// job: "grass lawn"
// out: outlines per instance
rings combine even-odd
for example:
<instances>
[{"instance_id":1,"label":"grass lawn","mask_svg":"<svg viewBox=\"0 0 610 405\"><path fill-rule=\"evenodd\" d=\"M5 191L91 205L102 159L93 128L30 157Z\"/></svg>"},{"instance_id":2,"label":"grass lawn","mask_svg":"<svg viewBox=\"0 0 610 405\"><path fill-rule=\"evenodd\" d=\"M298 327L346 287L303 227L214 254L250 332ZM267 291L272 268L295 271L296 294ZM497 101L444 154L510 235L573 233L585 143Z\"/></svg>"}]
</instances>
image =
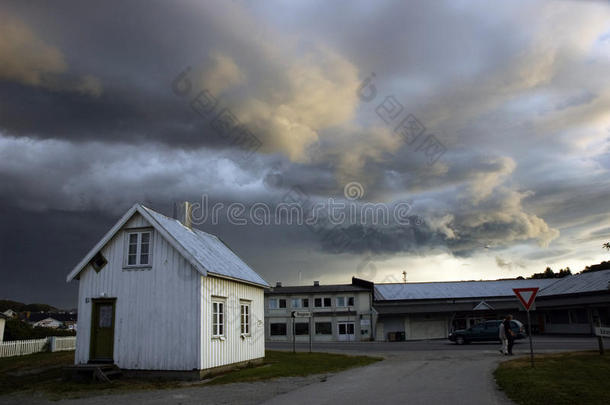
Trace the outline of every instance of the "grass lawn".
<instances>
[{"instance_id":1,"label":"grass lawn","mask_svg":"<svg viewBox=\"0 0 610 405\"><path fill-rule=\"evenodd\" d=\"M498 384L506 393L508 397L520 405L539 404L586 404L591 405L608 403L608 387L610 372L610 356L606 355L602 356L597 352L575 352L547 355L539 355L535 357L535 367L531 369L529 357L505 362L495 370L494 375Z\"/></svg>"},{"instance_id":2,"label":"grass lawn","mask_svg":"<svg viewBox=\"0 0 610 405\"><path fill-rule=\"evenodd\" d=\"M153 381L119 380L111 384L93 383L83 383L63 381L63 367L73 365L74 359L74 351L67 352L40 353L24 356L18 356L0 359L0 395L17 392L38 393L43 393L50 399L72 398L118 392L128 390L174 388L181 386L181 382L171 381Z\"/></svg>"},{"instance_id":3,"label":"grass lawn","mask_svg":"<svg viewBox=\"0 0 610 405\"><path fill-rule=\"evenodd\" d=\"M351 368L363 366L373 363L382 359L368 356L349 356L340 354L320 353L315 353L270 351L266 351L265 361L262 366L251 367L231 372L216 378L209 383L214 384L221 384L237 382L249 382L287 376L304 376L313 374L337 372Z\"/></svg>"},{"instance_id":4,"label":"grass lawn","mask_svg":"<svg viewBox=\"0 0 610 405\"><path fill-rule=\"evenodd\" d=\"M37 354L0 359L0 395L18 392L41 393L51 399L73 398L138 390L149 390L200 386L204 384L220 384L256 381L286 376L304 376L312 374L336 372L355 367L371 364L382 359L365 356L351 356L323 353L298 353L267 351L263 365L245 368L223 374L208 382L197 383L177 381L157 381L121 378L111 384L62 381L63 373L62 367L73 364L74 352L39 353Z\"/></svg>"}]
</instances>

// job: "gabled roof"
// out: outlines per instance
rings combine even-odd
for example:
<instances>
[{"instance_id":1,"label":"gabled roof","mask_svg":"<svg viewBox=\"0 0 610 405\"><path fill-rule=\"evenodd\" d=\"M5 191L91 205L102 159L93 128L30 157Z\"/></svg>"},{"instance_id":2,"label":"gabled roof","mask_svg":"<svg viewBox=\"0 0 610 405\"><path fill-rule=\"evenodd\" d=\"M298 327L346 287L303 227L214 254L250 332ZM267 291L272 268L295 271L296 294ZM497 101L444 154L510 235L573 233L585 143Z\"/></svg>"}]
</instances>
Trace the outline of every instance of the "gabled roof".
<instances>
[{"instance_id":1,"label":"gabled roof","mask_svg":"<svg viewBox=\"0 0 610 405\"><path fill-rule=\"evenodd\" d=\"M173 247L200 273L205 276L212 275L245 282L268 288L269 284L245 263L229 248L215 236L194 228L190 229L186 227L176 219L170 218L140 204L135 204L123 216L70 273L67 277L68 282L76 278L92 259L126 223L136 212L142 215L151 225Z\"/></svg>"},{"instance_id":2,"label":"gabled roof","mask_svg":"<svg viewBox=\"0 0 610 405\"><path fill-rule=\"evenodd\" d=\"M37 313L31 313L27 319L24 319L29 322L36 322L47 319L52 319L56 320L60 322L72 322L77 320L77 315L73 314L65 313L39 312Z\"/></svg>"},{"instance_id":3,"label":"gabled roof","mask_svg":"<svg viewBox=\"0 0 610 405\"><path fill-rule=\"evenodd\" d=\"M515 279L509 280L477 281L441 282L407 283L383 284L375 284L375 300L383 301L386 300L409 300L442 299L475 298L495 297L514 296L513 288L534 287L544 288L558 281L558 279L527 279L523 280Z\"/></svg>"},{"instance_id":4,"label":"gabled roof","mask_svg":"<svg viewBox=\"0 0 610 405\"><path fill-rule=\"evenodd\" d=\"M473 309L473 311L482 310L494 310L494 308L489 304L483 300L481 302L476 305Z\"/></svg>"}]
</instances>

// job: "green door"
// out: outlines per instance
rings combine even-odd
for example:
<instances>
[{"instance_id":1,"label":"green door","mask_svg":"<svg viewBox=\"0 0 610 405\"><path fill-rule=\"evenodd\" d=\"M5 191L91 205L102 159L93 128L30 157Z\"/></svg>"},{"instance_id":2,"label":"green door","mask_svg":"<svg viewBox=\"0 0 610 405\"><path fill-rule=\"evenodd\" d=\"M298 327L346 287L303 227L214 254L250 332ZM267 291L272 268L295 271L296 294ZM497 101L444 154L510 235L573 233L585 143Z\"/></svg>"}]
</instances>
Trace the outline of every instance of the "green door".
<instances>
[{"instance_id":1,"label":"green door","mask_svg":"<svg viewBox=\"0 0 610 405\"><path fill-rule=\"evenodd\" d=\"M105 361L113 362L114 323L115 319L115 299L101 299L99 300L93 300L92 311L91 345L90 356L91 361Z\"/></svg>"}]
</instances>

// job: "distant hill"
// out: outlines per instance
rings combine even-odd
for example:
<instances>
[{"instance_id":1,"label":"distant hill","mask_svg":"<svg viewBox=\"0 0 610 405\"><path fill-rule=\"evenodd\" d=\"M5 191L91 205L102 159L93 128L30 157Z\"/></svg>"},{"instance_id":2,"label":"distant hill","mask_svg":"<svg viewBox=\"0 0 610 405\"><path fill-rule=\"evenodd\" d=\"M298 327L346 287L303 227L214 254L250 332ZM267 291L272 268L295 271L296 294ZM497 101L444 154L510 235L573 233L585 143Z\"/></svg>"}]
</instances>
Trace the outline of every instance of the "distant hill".
<instances>
[{"instance_id":1,"label":"distant hill","mask_svg":"<svg viewBox=\"0 0 610 405\"><path fill-rule=\"evenodd\" d=\"M54 312L58 310L57 308L50 305L33 303L34 304L25 304L21 302L9 300L0 300L0 312L3 312L9 309L11 309L17 312L29 311L32 312Z\"/></svg>"}]
</instances>

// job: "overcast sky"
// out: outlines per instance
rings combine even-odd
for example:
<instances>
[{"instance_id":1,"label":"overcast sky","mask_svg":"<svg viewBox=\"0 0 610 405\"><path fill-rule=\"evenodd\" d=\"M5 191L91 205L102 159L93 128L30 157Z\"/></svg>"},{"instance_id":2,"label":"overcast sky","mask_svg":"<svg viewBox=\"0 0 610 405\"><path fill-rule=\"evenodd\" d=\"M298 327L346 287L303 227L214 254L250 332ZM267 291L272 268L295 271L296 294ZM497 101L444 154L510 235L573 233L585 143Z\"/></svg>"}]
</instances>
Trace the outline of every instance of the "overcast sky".
<instances>
[{"instance_id":1,"label":"overcast sky","mask_svg":"<svg viewBox=\"0 0 610 405\"><path fill-rule=\"evenodd\" d=\"M270 283L348 283L353 275L378 281L400 281L405 270L409 281L485 279L523 275L570 266L573 271L608 258L601 246L610 236L610 6L594 1L511 2L454 0L397 2L253 1L1 2L0 13L0 298L75 307L78 283L65 284L65 276L131 205L138 201L171 216L174 201L276 206L292 190L301 190L310 200L344 202L362 208L362 204L407 205L408 224L393 220L384 224L347 220L313 229L276 220L269 225L235 224L222 215L217 223L208 220L196 226L219 236ZM220 131L213 121L228 114L255 140L254 146L239 145L233 132ZM410 114L419 124L405 132L400 125ZM357 192L346 196L346 184Z\"/></svg>"}]
</instances>

